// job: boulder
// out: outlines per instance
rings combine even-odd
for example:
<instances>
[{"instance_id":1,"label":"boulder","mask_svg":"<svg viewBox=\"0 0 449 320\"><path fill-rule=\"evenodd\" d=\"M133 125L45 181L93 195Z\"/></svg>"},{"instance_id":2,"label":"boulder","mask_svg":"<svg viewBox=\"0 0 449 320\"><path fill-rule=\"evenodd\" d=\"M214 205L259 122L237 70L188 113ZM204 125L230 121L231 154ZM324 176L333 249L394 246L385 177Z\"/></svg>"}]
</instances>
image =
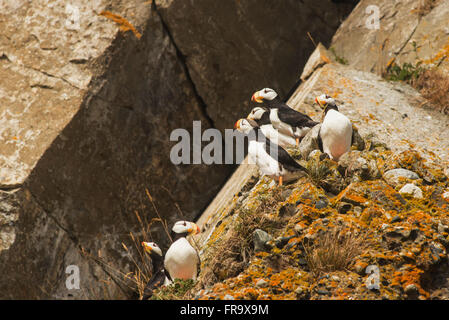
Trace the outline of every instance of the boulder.
<instances>
[{"instance_id":1,"label":"boulder","mask_svg":"<svg viewBox=\"0 0 449 320\"><path fill-rule=\"evenodd\" d=\"M380 174L373 156L371 153L354 150L346 153L341 156L338 162L338 170L342 176L348 177L350 182L353 182L365 180L372 180L380 177Z\"/></svg>"},{"instance_id":2,"label":"boulder","mask_svg":"<svg viewBox=\"0 0 449 320\"><path fill-rule=\"evenodd\" d=\"M321 126L321 124L317 124L319 125L314 126L302 139L300 143L298 148L299 148L301 155L303 159L307 159L312 151L317 150L319 151L319 146L318 141L319 133Z\"/></svg>"},{"instance_id":3,"label":"boulder","mask_svg":"<svg viewBox=\"0 0 449 320\"><path fill-rule=\"evenodd\" d=\"M264 251L268 250L267 249L266 243L273 239L272 238L268 233L260 229L256 229L253 234L253 240L254 248L255 252Z\"/></svg>"},{"instance_id":4,"label":"boulder","mask_svg":"<svg viewBox=\"0 0 449 320\"><path fill-rule=\"evenodd\" d=\"M413 184L409 183L405 185L399 190L399 193L404 194L410 196L414 198L422 199L423 198L423 194L421 189Z\"/></svg>"},{"instance_id":5,"label":"boulder","mask_svg":"<svg viewBox=\"0 0 449 320\"><path fill-rule=\"evenodd\" d=\"M406 169L400 168L396 169L393 169L388 171L384 173L383 177L387 183L393 186L394 186L398 185L404 181L409 180L414 180L419 179L419 177L416 173Z\"/></svg>"},{"instance_id":6,"label":"boulder","mask_svg":"<svg viewBox=\"0 0 449 320\"><path fill-rule=\"evenodd\" d=\"M310 56L304 68L300 78L303 81L307 80L313 73L315 70L324 65L328 63L335 62L326 48L320 43L318 45Z\"/></svg>"}]
</instances>

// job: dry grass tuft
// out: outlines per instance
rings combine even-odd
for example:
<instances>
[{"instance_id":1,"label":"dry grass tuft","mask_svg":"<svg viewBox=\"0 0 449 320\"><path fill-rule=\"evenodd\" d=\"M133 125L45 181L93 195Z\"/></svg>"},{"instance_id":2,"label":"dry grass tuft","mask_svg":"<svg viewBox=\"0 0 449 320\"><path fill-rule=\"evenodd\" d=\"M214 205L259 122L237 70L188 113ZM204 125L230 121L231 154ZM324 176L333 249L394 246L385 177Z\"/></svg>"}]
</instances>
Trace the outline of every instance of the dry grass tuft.
<instances>
[{"instance_id":1,"label":"dry grass tuft","mask_svg":"<svg viewBox=\"0 0 449 320\"><path fill-rule=\"evenodd\" d=\"M321 186L323 185L323 181L327 176L330 172L330 170L326 164L325 162L312 160L308 162L307 168L308 170L309 176L316 186Z\"/></svg>"},{"instance_id":2,"label":"dry grass tuft","mask_svg":"<svg viewBox=\"0 0 449 320\"><path fill-rule=\"evenodd\" d=\"M441 72L435 68L423 71L417 78L411 81L411 85L420 92L422 96L429 100L438 110L444 113L449 114L449 78Z\"/></svg>"},{"instance_id":3,"label":"dry grass tuft","mask_svg":"<svg viewBox=\"0 0 449 320\"><path fill-rule=\"evenodd\" d=\"M420 0L418 4L417 9L414 11L421 17L427 15L434 8L435 8L440 1L441 0Z\"/></svg>"},{"instance_id":4,"label":"dry grass tuft","mask_svg":"<svg viewBox=\"0 0 449 320\"><path fill-rule=\"evenodd\" d=\"M253 232L257 229L261 229L269 232L275 228L279 227L280 220L275 218L272 214L276 212L276 208L282 200L281 189L275 189L258 196L259 204L255 210L242 209L236 210L237 217L231 228L222 239L213 244L206 259L208 261L207 266L207 270L202 273L200 286L206 286L225 279L236 276L243 271L246 265L248 264L253 253Z\"/></svg>"},{"instance_id":5,"label":"dry grass tuft","mask_svg":"<svg viewBox=\"0 0 449 320\"><path fill-rule=\"evenodd\" d=\"M148 189L145 189L146 194L158 218L152 218L149 222L141 217L141 215L135 210L135 216L140 228L139 232L134 233L130 231L129 236L132 242L129 248L123 241L121 244L128 257L132 263L134 271L125 273L111 265L99 250L96 255L81 248L81 254L84 256L102 266L105 271L114 282L122 288L122 290L128 293L132 292L132 298L142 299L146 285L153 275L153 268L151 258L144 250L141 244L142 241L148 242L152 241L151 228L156 222L161 224L170 242L172 241L168 227L167 221L162 218L157 207L155 202ZM103 297L107 297L105 294Z\"/></svg>"},{"instance_id":6,"label":"dry grass tuft","mask_svg":"<svg viewBox=\"0 0 449 320\"><path fill-rule=\"evenodd\" d=\"M318 237L312 245L308 244L303 245L306 253L305 257L311 273L318 278L323 273L347 269L356 256L358 256L366 246L365 241L365 237L352 232L343 232L342 230L334 229L326 232L323 237Z\"/></svg>"}]
</instances>

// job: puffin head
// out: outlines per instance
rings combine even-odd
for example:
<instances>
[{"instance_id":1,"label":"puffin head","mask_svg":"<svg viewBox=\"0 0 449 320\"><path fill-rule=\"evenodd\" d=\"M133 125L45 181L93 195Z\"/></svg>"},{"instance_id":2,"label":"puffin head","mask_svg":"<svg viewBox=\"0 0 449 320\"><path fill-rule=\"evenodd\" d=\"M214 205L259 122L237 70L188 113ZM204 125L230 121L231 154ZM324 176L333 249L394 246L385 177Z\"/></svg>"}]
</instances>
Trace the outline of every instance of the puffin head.
<instances>
[{"instance_id":1,"label":"puffin head","mask_svg":"<svg viewBox=\"0 0 449 320\"><path fill-rule=\"evenodd\" d=\"M260 107L257 107L253 108L249 115L248 114L247 119L254 120L260 120L265 112L269 112L268 111L266 108Z\"/></svg>"},{"instance_id":2,"label":"puffin head","mask_svg":"<svg viewBox=\"0 0 449 320\"><path fill-rule=\"evenodd\" d=\"M251 101L259 103L263 103L265 101L270 101L276 98L279 95L273 89L269 88L265 88L256 92L252 95Z\"/></svg>"},{"instance_id":3,"label":"puffin head","mask_svg":"<svg viewBox=\"0 0 449 320\"><path fill-rule=\"evenodd\" d=\"M235 124L234 129L238 130L240 132L247 134L254 128L258 127L257 123L253 120L249 119L239 119Z\"/></svg>"},{"instance_id":4,"label":"puffin head","mask_svg":"<svg viewBox=\"0 0 449 320\"><path fill-rule=\"evenodd\" d=\"M156 243L152 242L143 242L141 243L144 249L144 251L150 254L156 254L160 256L162 256L162 252L158 245Z\"/></svg>"},{"instance_id":5,"label":"puffin head","mask_svg":"<svg viewBox=\"0 0 449 320\"><path fill-rule=\"evenodd\" d=\"M172 229L173 232L177 234L181 234L192 235L200 233L201 231L200 229L195 223L187 221L177 221L174 225Z\"/></svg>"},{"instance_id":6,"label":"puffin head","mask_svg":"<svg viewBox=\"0 0 449 320\"><path fill-rule=\"evenodd\" d=\"M335 99L328 95L324 94L321 95L315 98L315 102L320 105L321 108L325 109L327 105L335 105Z\"/></svg>"}]
</instances>

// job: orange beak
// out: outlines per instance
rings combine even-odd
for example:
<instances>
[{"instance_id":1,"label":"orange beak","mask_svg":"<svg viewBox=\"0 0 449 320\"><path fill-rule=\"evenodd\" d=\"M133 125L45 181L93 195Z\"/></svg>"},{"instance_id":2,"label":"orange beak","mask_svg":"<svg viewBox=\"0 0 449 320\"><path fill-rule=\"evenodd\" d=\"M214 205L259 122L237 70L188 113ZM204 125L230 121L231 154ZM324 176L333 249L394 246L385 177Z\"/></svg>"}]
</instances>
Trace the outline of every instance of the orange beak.
<instances>
[{"instance_id":1,"label":"orange beak","mask_svg":"<svg viewBox=\"0 0 449 320\"><path fill-rule=\"evenodd\" d=\"M148 247L144 241L142 241L141 244L144 248L145 251L149 252L153 249L149 246Z\"/></svg>"},{"instance_id":2,"label":"orange beak","mask_svg":"<svg viewBox=\"0 0 449 320\"><path fill-rule=\"evenodd\" d=\"M316 96L315 101L321 108L323 108L323 104L321 100L317 97Z\"/></svg>"},{"instance_id":3,"label":"orange beak","mask_svg":"<svg viewBox=\"0 0 449 320\"><path fill-rule=\"evenodd\" d=\"M234 126L234 129L239 129L240 128L240 124L241 120L240 118L239 121L238 119Z\"/></svg>"},{"instance_id":4,"label":"orange beak","mask_svg":"<svg viewBox=\"0 0 449 320\"><path fill-rule=\"evenodd\" d=\"M260 97L259 92L258 90L257 92L255 92L252 96L251 101L259 103L262 103L263 101L264 100Z\"/></svg>"},{"instance_id":5,"label":"orange beak","mask_svg":"<svg viewBox=\"0 0 449 320\"><path fill-rule=\"evenodd\" d=\"M200 228L195 223L191 223L192 228L188 230L190 231L187 231L191 234L197 234L201 232Z\"/></svg>"}]
</instances>

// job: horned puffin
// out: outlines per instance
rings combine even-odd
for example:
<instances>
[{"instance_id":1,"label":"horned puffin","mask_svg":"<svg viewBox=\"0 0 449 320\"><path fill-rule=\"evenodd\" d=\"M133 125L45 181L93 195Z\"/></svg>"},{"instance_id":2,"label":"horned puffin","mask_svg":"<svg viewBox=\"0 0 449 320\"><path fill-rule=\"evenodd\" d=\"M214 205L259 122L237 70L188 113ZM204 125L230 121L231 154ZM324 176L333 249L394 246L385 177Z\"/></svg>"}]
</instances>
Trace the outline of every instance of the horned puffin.
<instances>
[{"instance_id":1,"label":"horned puffin","mask_svg":"<svg viewBox=\"0 0 449 320\"><path fill-rule=\"evenodd\" d=\"M270 120L274 128L275 128L280 132L294 138L297 146L299 145L299 140L307 134L310 129L319 123L314 121L309 116L293 109L281 101L276 91L270 88L265 88L258 91L253 94L251 100L258 103L264 103L264 106L270 109Z\"/></svg>"},{"instance_id":2,"label":"horned puffin","mask_svg":"<svg viewBox=\"0 0 449 320\"><path fill-rule=\"evenodd\" d=\"M263 133L254 120L248 119L239 119L235 124L234 128L248 136L249 140L248 150L248 154L250 158L259 168L262 174L270 177L279 183L279 187L285 182L287 182L295 180L307 173L307 169L302 166L291 157L285 149L269 140Z\"/></svg>"},{"instance_id":3,"label":"horned puffin","mask_svg":"<svg viewBox=\"0 0 449 320\"><path fill-rule=\"evenodd\" d=\"M352 142L352 130L353 132L351 121L344 115L340 113L334 99L325 94L315 98L315 102L319 104L324 110L324 116L319 133L319 141L318 141L321 151L329 155L330 158L336 161L346 152L350 151Z\"/></svg>"},{"instance_id":4,"label":"horned puffin","mask_svg":"<svg viewBox=\"0 0 449 320\"><path fill-rule=\"evenodd\" d=\"M165 256L164 265L169 274L171 279L192 279L196 280L199 269L200 259L197 252L187 240L185 236L200 233L199 227L195 223L187 221L177 221L172 228L172 236L173 242L167 251Z\"/></svg>"},{"instance_id":5,"label":"horned puffin","mask_svg":"<svg viewBox=\"0 0 449 320\"><path fill-rule=\"evenodd\" d=\"M296 146L296 142L294 138L288 135L283 134L273 127L269 117L269 109L261 107L254 107L250 113L247 118L255 121L262 131L263 134L271 141L279 145L284 148Z\"/></svg>"},{"instance_id":6,"label":"horned puffin","mask_svg":"<svg viewBox=\"0 0 449 320\"><path fill-rule=\"evenodd\" d=\"M163 254L160 248L156 243L152 242L142 242L143 250L150 255L153 267L152 272L153 273L151 278L148 282L144 290L143 296L142 300L146 300L152 296L154 289L158 287L163 285L165 286L171 284L171 280L169 279L169 275L164 268Z\"/></svg>"}]
</instances>

